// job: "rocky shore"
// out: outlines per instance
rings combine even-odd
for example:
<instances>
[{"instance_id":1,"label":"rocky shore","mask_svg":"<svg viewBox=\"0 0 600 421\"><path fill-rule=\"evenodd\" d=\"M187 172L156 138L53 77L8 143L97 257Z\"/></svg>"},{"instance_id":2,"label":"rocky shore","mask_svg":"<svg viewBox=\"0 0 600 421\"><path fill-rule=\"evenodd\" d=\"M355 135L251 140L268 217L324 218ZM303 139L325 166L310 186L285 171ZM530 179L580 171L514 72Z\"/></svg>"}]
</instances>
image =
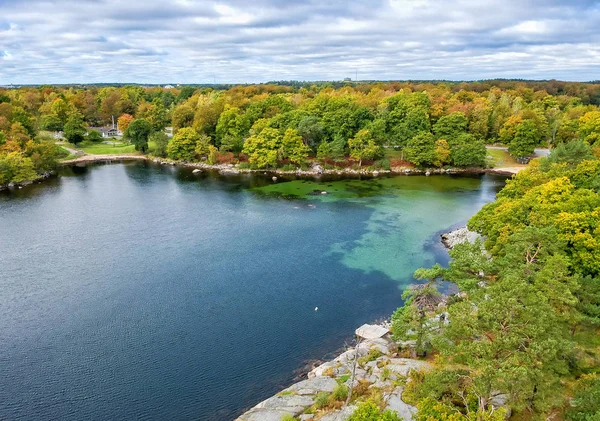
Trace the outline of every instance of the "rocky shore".
<instances>
[{"instance_id":1,"label":"rocky shore","mask_svg":"<svg viewBox=\"0 0 600 421\"><path fill-rule=\"evenodd\" d=\"M315 404L319 400L333 392L342 385L353 386L353 397L380 391L382 406L396 412L406 421L412 420L417 409L403 401L402 396L409 372L413 370L427 370L432 366L424 361L400 357L401 352L410 348L411 343L398 343L392 339L387 325L364 325L355 331L358 341L358 345L347 350L331 361L323 363L308 373L307 379L294 384L260 403L240 416L236 421L279 421L287 415L305 421L342 421L347 419L357 407L352 404L336 409L324 409ZM354 380L351 379L354 368Z\"/></svg>"},{"instance_id":2,"label":"rocky shore","mask_svg":"<svg viewBox=\"0 0 600 421\"><path fill-rule=\"evenodd\" d=\"M13 182L6 184L0 184L0 191L6 190L14 188L18 188L19 189L32 184L39 183L55 175L53 172L47 172L32 180L27 180L20 182Z\"/></svg>"},{"instance_id":3,"label":"rocky shore","mask_svg":"<svg viewBox=\"0 0 600 421\"><path fill-rule=\"evenodd\" d=\"M89 163L134 160L143 160L165 165L182 166L201 170L216 171L225 174L254 173L260 174L265 173L275 175L291 175L317 177L324 175L359 176L376 176L385 174L400 175L424 175L428 176L434 174L484 174L513 175L520 169L510 168L440 168L426 169L399 167L395 167L389 170L383 170L344 168L327 169L314 162L309 169L284 170L280 169L253 169L241 168L233 164L218 164L212 165L202 162L175 161L168 159L142 155L85 155L80 157L62 162L61 165L72 165Z\"/></svg>"},{"instance_id":4,"label":"rocky shore","mask_svg":"<svg viewBox=\"0 0 600 421\"><path fill-rule=\"evenodd\" d=\"M441 242L449 249L451 249L458 244L462 243L466 241L473 243L479 238L481 237L480 234L471 231L466 227L461 227L446 233L441 234Z\"/></svg>"}]
</instances>

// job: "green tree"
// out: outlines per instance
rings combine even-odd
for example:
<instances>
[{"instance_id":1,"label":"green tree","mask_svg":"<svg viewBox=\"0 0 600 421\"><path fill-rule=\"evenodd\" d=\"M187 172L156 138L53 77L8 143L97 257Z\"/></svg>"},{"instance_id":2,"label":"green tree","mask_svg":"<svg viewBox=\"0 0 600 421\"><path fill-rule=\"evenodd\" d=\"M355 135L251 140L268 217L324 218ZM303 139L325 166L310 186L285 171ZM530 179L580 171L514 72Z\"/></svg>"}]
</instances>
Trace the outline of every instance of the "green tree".
<instances>
[{"instance_id":1,"label":"green tree","mask_svg":"<svg viewBox=\"0 0 600 421\"><path fill-rule=\"evenodd\" d=\"M596 374L589 374L582 377L577 384L574 397L570 407L566 414L566 419L570 421L596 421L600 420L600 377Z\"/></svg>"},{"instance_id":2,"label":"green tree","mask_svg":"<svg viewBox=\"0 0 600 421\"><path fill-rule=\"evenodd\" d=\"M314 150L320 144L324 137L324 130L316 116L305 116L300 122L297 129L298 133L302 138L303 142L309 147Z\"/></svg>"},{"instance_id":3,"label":"green tree","mask_svg":"<svg viewBox=\"0 0 600 421\"><path fill-rule=\"evenodd\" d=\"M321 160L324 160L332 157L332 150L331 143L326 141L322 141L319 145L317 152L317 158Z\"/></svg>"},{"instance_id":4,"label":"green tree","mask_svg":"<svg viewBox=\"0 0 600 421\"><path fill-rule=\"evenodd\" d=\"M53 114L48 115L41 116L40 123L40 129L50 131L62 131L64 124L62 120L57 116Z\"/></svg>"},{"instance_id":5,"label":"green tree","mask_svg":"<svg viewBox=\"0 0 600 421\"><path fill-rule=\"evenodd\" d=\"M409 140L404 150L406 158L408 161L418 166L430 166L436 159L436 142L434 136L429 132L421 132Z\"/></svg>"},{"instance_id":6,"label":"green tree","mask_svg":"<svg viewBox=\"0 0 600 421\"><path fill-rule=\"evenodd\" d=\"M450 140L455 138L462 134L467 133L468 121L464 113L460 112L455 112L448 115L443 116L433 125L433 131L438 139L442 138Z\"/></svg>"},{"instance_id":7,"label":"green tree","mask_svg":"<svg viewBox=\"0 0 600 421\"><path fill-rule=\"evenodd\" d=\"M350 150L350 156L355 159L359 159L359 167L362 166L362 161L366 159L373 159L382 154L382 148L377 144L368 130L364 129L358 132L354 138L348 140L348 146Z\"/></svg>"},{"instance_id":8,"label":"green tree","mask_svg":"<svg viewBox=\"0 0 600 421\"><path fill-rule=\"evenodd\" d=\"M159 157L167 157L167 147L169 142L169 138L162 130L157 132L153 132L149 137L149 149L152 155Z\"/></svg>"},{"instance_id":9,"label":"green tree","mask_svg":"<svg viewBox=\"0 0 600 421\"><path fill-rule=\"evenodd\" d=\"M274 167L277 163L279 151L282 145L282 137L280 132L276 129L267 127L257 134L249 137L244 144L243 153L248 155L248 161L254 166L258 168Z\"/></svg>"},{"instance_id":10,"label":"green tree","mask_svg":"<svg viewBox=\"0 0 600 421\"><path fill-rule=\"evenodd\" d=\"M148 150L148 139L152 131L152 126L148 120L142 118L133 120L128 126L124 133L124 138L135 145L135 149L144 153Z\"/></svg>"},{"instance_id":11,"label":"green tree","mask_svg":"<svg viewBox=\"0 0 600 421\"><path fill-rule=\"evenodd\" d=\"M200 134L196 143L195 151L196 155L203 156L207 156L210 152L212 144L212 140L209 135L204 134Z\"/></svg>"},{"instance_id":12,"label":"green tree","mask_svg":"<svg viewBox=\"0 0 600 421\"><path fill-rule=\"evenodd\" d=\"M564 163L568 164L570 166L575 166L584 161L589 160L594 158L591 147L584 141L580 140L567 143L566 144L562 143L552 150L546 162L549 164Z\"/></svg>"},{"instance_id":13,"label":"green tree","mask_svg":"<svg viewBox=\"0 0 600 421\"><path fill-rule=\"evenodd\" d=\"M516 157L525 157L533 154L539 137L534 123L530 120L526 120L518 125L514 136L509 144L509 153Z\"/></svg>"},{"instance_id":14,"label":"green tree","mask_svg":"<svg viewBox=\"0 0 600 421\"><path fill-rule=\"evenodd\" d=\"M287 129L284 134L282 141L282 157L287 158L292 162L302 165L306 162L310 148L304 144L301 137L295 129Z\"/></svg>"},{"instance_id":15,"label":"green tree","mask_svg":"<svg viewBox=\"0 0 600 421\"><path fill-rule=\"evenodd\" d=\"M471 134L462 134L457 137L451 147L451 159L454 165L460 167L477 166L482 167L486 164L487 151L483 142L475 139Z\"/></svg>"},{"instance_id":16,"label":"green tree","mask_svg":"<svg viewBox=\"0 0 600 421\"><path fill-rule=\"evenodd\" d=\"M200 136L195 130L190 127L186 127L177 131L177 132L167 146L167 153L170 158L176 160L193 161L195 157L195 148Z\"/></svg>"},{"instance_id":17,"label":"green tree","mask_svg":"<svg viewBox=\"0 0 600 421\"><path fill-rule=\"evenodd\" d=\"M64 136L70 143L77 144L84 140L87 131L84 125L82 117L79 115L72 115L67 121L64 127Z\"/></svg>"}]
</instances>

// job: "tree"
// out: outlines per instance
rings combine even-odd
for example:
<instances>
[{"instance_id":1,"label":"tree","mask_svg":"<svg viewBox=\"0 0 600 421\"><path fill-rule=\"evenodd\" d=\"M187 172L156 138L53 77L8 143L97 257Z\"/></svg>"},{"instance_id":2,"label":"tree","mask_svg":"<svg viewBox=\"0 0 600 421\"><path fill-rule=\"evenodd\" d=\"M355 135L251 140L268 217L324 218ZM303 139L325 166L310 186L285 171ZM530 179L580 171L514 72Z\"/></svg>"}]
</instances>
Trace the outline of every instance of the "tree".
<instances>
[{"instance_id":1,"label":"tree","mask_svg":"<svg viewBox=\"0 0 600 421\"><path fill-rule=\"evenodd\" d=\"M117 123L118 127L121 132L125 133L130 124L134 119L133 115L127 114L123 114L118 118Z\"/></svg>"},{"instance_id":2,"label":"tree","mask_svg":"<svg viewBox=\"0 0 600 421\"><path fill-rule=\"evenodd\" d=\"M527 120L517 125L513 139L509 142L509 153L516 157L524 157L532 155L534 153L535 147L538 142L538 134L533 122L531 120Z\"/></svg>"},{"instance_id":3,"label":"tree","mask_svg":"<svg viewBox=\"0 0 600 421\"><path fill-rule=\"evenodd\" d=\"M87 133L87 140L93 142L99 142L103 140L102 135L99 131L95 130L89 130Z\"/></svg>"},{"instance_id":4,"label":"tree","mask_svg":"<svg viewBox=\"0 0 600 421\"><path fill-rule=\"evenodd\" d=\"M362 166L362 161L365 159L373 159L382 153L382 149L376 143L368 130L364 129L358 132L354 138L348 140L348 144L350 151L350 156L355 159L359 159L359 167Z\"/></svg>"},{"instance_id":5,"label":"tree","mask_svg":"<svg viewBox=\"0 0 600 421\"><path fill-rule=\"evenodd\" d=\"M48 115L41 116L40 123L40 127L42 130L53 131L63 131L63 123L59 117L53 114Z\"/></svg>"},{"instance_id":6,"label":"tree","mask_svg":"<svg viewBox=\"0 0 600 421\"><path fill-rule=\"evenodd\" d=\"M298 133L302 138L303 142L309 147L314 150L321 142L324 137L324 130L316 116L307 116L302 119L298 125L297 129Z\"/></svg>"},{"instance_id":7,"label":"tree","mask_svg":"<svg viewBox=\"0 0 600 421\"><path fill-rule=\"evenodd\" d=\"M64 127L64 131L63 132L64 136L70 143L77 144L84 140L87 131L85 127L81 116L77 114L78 115L72 115L67 121Z\"/></svg>"},{"instance_id":8,"label":"tree","mask_svg":"<svg viewBox=\"0 0 600 421\"><path fill-rule=\"evenodd\" d=\"M304 144L301 137L296 130L292 129L287 129L284 134L282 141L282 150L281 148L283 158L289 158L290 161L299 164L304 164L307 160L310 149L307 145Z\"/></svg>"},{"instance_id":9,"label":"tree","mask_svg":"<svg viewBox=\"0 0 600 421\"><path fill-rule=\"evenodd\" d=\"M454 165L459 167L476 166L484 166L486 162L487 152L483 141L476 140L471 134L463 134L458 136L453 144L451 144L451 158Z\"/></svg>"},{"instance_id":10,"label":"tree","mask_svg":"<svg viewBox=\"0 0 600 421\"><path fill-rule=\"evenodd\" d=\"M592 374L589 374L582 377L577 384L573 401L570 408L567 410L566 419L572 421L596 421L600 420L600 376Z\"/></svg>"},{"instance_id":11,"label":"tree","mask_svg":"<svg viewBox=\"0 0 600 421\"><path fill-rule=\"evenodd\" d=\"M267 127L257 134L249 137L244 144L243 153L248 155L248 162L258 168L274 167L277 162L279 151L282 145L282 137L279 131L273 128Z\"/></svg>"},{"instance_id":12,"label":"tree","mask_svg":"<svg viewBox=\"0 0 600 421\"><path fill-rule=\"evenodd\" d=\"M149 138L149 142L150 152L154 155L158 157L167 157L167 147L169 142L169 138L163 131L158 131L151 134Z\"/></svg>"},{"instance_id":13,"label":"tree","mask_svg":"<svg viewBox=\"0 0 600 421\"><path fill-rule=\"evenodd\" d=\"M135 145L135 149L144 153L148 150L148 139L152 131L152 127L149 121L145 119L134 119L128 126L124 134L125 139L126 139Z\"/></svg>"},{"instance_id":14,"label":"tree","mask_svg":"<svg viewBox=\"0 0 600 421\"><path fill-rule=\"evenodd\" d=\"M437 138L452 139L467 132L468 121L464 113L460 112L456 112L443 116L433 125L433 130Z\"/></svg>"},{"instance_id":15,"label":"tree","mask_svg":"<svg viewBox=\"0 0 600 421\"><path fill-rule=\"evenodd\" d=\"M194 119L194 109L190 105L186 104L182 104L177 106L173 112L172 118L172 122L173 128L175 132L182 128L187 127L191 127L193 123Z\"/></svg>"},{"instance_id":16,"label":"tree","mask_svg":"<svg viewBox=\"0 0 600 421\"><path fill-rule=\"evenodd\" d=\"M432 164L436 159L436 142L434 136L429 132L421 132L409 140L404 150L405 151L406 159L410 162L418 166L427 166Z\"/></svg>"},{"instance_id":17,"label":"tree","mask_svg":"<svg viewBox=\"0 0 600 421\"><path fill-rule=\"evenodd\" d=\"M177 160L190 161L194 160L195 156L195 148L200 136L195 130L189 127L179 129L167 146L167 153L169 158Z\"/></svg>"},{"instance_id":18,"label":"tree","mask_svg":"<svg viewBox=\"0 0 600 421\"><path fill-rule=\"evenodd\" d=\"M322 141L319 145L317 152L317 158L321 160L324 160L332 157L332 150L331 143L326 141Z\"/></svg>"},{"instance_id":19,"label":"tree","mask_svg":"<svg viewBox=\"0 0 600 421\"><path fill-rule=\"evenodd\" d=\"M579 129L578 131L582 140L584 140L591 145L595 144L600 138L600 111L595 110L585 113L579 120Z\"/></svg>"},{"instance_id":20,"label":"tree","mask_svg":"<svg viewBox=\"0 0 600 421\"><path fill-rule=\"evenodd\" d=\"M435 143L435 151L434 149L435 158L432 163L437 167L441 167L451 162L451 151L450 147L448 143L445 139L438 139Z\"/></svg>"},{"instance_id":21,"label":"tree","mask_svg":"<svg viewBox=\"0 0 600 421\"><path fill-rule=\"evenodd\" d=\"M571 166L575 166L584 161L594 158L591 147L584 141L580 140L567 143L566 144L562 143L552 150L547 159L548 164L561 163L565 163Z\"/></svg>"},{"instance_id":22,"label":"tree","mask_svg":"<svg viewBox=\"0 0 600 421\"><path fill-rule=\"evenodd\" d=\"M204 134L200 134L196 143L195 151L196 155L202 156L206 156L210 153L211 149L210 146L214 146L212 144L212 140L209 135Z\"/></svg>"}]
</instances>

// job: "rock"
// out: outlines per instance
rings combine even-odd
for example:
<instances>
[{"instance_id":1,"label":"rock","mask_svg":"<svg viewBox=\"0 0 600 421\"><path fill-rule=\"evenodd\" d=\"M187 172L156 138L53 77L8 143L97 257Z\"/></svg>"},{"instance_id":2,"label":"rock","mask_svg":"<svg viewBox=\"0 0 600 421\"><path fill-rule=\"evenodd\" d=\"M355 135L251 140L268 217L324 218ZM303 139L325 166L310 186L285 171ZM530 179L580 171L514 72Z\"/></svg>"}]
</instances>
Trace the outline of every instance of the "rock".
<instances>
[{"instance_id":1,"label":"rock","mask_svg":"<svg viewBox=\"0 0 600 421\"><path fill-rule=\"evenodd\" d=\"M319 392L331 392L337 387L337 382L333 378L325 376L321 376L299 382L284 390L283 392L295 392L296 395L315 395Z\"/></svg>"},{"instance_id":2,"label":"rock","mask_svg":"<svg viewBox=\"0 0 600 421\"><path fill-rule=\"evenodd\" d=\"M302 421L309 421L314 419L314 415L312 414L303 414L299 416L299 420Z\"/></svg>"},{"instance_id":3,"label":"rock","mask_svg":"<svg viewBox=\"0 0 600 421\"><path fill-rule=\"evenodd\" d=\"M312 171L317 172L315 173L321 174L325 171L324 170L319 164L314 164L312 167Z\"/></svg>"},{"instance_id":4,"label":"rock","mask_svg":"<svg viewBox=\"0 0 600 421\"><path fill-rule=\"evenodd\" d=\"M308 373L308 378L310 379L315 377L324 376L324 373L330 369L332 370L338 367L338 363L334 361L331 361L324 363L314 369Z\"/></svg>"},{"instance_id":5,"label":"rock","mask_svg":"<svg viewBox=\"0 0 600 421\"><path fill-rule=\"evenodd\" d=\"M322 196L323 195L327 195L329 193L326 191L321 191Z\"/></svg>"},{"instance_id":6,"label":"rock","mask_svg":"<svg viewBox=\"0 0 600 421\"><path fill-rule=\"evenodd\" d=\"M374 176L378 176L379 174L379 172L377 171L373 171L372 175Z\"/></svg>"},{"instance_id":7,"label":"rock","mask_svg":"<svg viewBox=\"0 0 600 421\"><path fill-rule=\"evenodd\" d=\"M460 244L466 241L475 242L480 236L478 233L469 231L467 227L463 227L441 235L442 242L447 248L451 249L458 244Z\"/></svg>"},{"instance_id":8,"label":"rock","mask_svg":"<svg viewBox=\"0 0 600 421\"><path fill-rule=\"evenodd\" d=\"M354 405L350 405L338 411L333 412L329 414L327 414L320 418L320 421L344 421L358 408Z\"/></svg>"},{"instance_id":9,"label":"rock","mask_svg":"<svg viewBox=\"0 0 600 421\"><path fill-rule=\"evenodd\" d=\"M430 176L431 174L431 172L430 171L426 171L425 174L426 176Z\"/></svg>"},{"instance_id":10,"label":"rock","mask_svg":"<svg viewBox=\"0 0 600 421\"><path fill-rule=\"evenodd\" d=\"M389 330L379 325L374 325L364 324L356 330L355 334L360 337L364 339L375 339L380 338L389 333Z\"/></svg>"},{"instance_id":11,"label":"rock","mask_svg":"<svg viewBox=\"0 0 600 421\"><path fill-rule=\"evenodd\" d=\"M277 181L278 177L274 176L272 178L273 181Z\"/></svg>"},{"instance_id":12,"label":"rock","mask_svg":"<svg viewBox=\"0 0 600 421\"><path fill-rule=\"evenodd\" d=\"M197 174L201 172L201 170L199 169L195 169L191 172L194 174Z\"/></svg>"},{"instance_id":13,"label":"rock","mask_svg":"<svg viewBox=\"0 0 600 421\"><path fill-rule=\"evenodd\" d=\"M413 420L413 417L417 410L416 408L412 406L405 403L401 398L402 388L397 388L393 393L388 395L384 395L384 399L387 404L386 410L387 409L394 411L405 421Z\"/></svg>"},{"instance_id":14,"label":"rock","mask_svg":"<svg viewBox=\"0 0 600 421\"><path fill-rule=\"evenodd\" d=\"M281 421L282 417L287 414L292 416L292 412L278 410L268 409L254 409L244 414L237 419L239 421Z\"/></svg>"},{"instance_id":15,"label":"rock","mask_svg":"<svg viewBox=\"0 0 600 421\"><path fill-rule=\"evenodd\" d=\"M372 349L377 349L383 354L388 355L392 352L397 350L397 345L383 338L377 338L375 339L365 340L361 342L358 346L358 348L367 351L364 353L368 353Z\"/></svg>"},{"instance_id":16,"label":"rock","mask_svg":"<svg viewBox=\"0 0 600 421\"><path fill-rule=\"evenodd\" d=\"M494 409L503 408L507 411L505 417L506 419L510 418L510 417L512 413L511 409L507 404L508 400L508 396L509 395L497 392L493 394L491 400L490 398L490 403Z\"/></svg>"},{"instance_id":17,"label":"rock","mask_svg":"<svg viewBox=\"0 0 600 421\"><path fill-rule=\"evenodd\" d=\"M282 413L287 412L293 414L294 416L302 413L305 409L313 404L313 399L311 396L297 395L276 395L258 404L255 408L258 409L268 409L280 411Z\"/></svg>"},{"instance_id":18,"label":"rock","mask_svg":"<svg viewBox=\"0 0 600 421\"><path fill-rule=\"evenodd\" d=\"M386 367L389 370L401 376L406 377L411 370L417 370L417 371L431 368L431 365L429 363L422 361L404 358L392 358Z\"/></svg>"}]
</instances>

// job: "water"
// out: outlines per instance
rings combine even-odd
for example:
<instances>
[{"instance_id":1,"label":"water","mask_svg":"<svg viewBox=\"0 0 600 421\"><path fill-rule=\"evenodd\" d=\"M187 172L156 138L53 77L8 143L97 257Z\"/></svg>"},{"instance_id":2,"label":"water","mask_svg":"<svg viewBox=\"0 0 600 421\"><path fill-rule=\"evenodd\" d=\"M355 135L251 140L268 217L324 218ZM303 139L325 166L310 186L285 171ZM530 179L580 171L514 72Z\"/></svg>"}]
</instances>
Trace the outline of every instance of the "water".
<instances>
[{"instance_id":1,"label":"water","mask_svg":"<svg viewBox=\"0 0 600 421\"><path fill-rule=\"evenodd\" d=\"M401 294L417 267L448 261L446 252L438 245L436 232L465 220L493 197L503 181L497 177L405 177L317 183L308 181L272 182L269 177L193 175L190 170L134 163L66 169L59 179L0 195L0 420L58 419L228 420L287 385L306 360L325 358L345 343L360 324L388 316L401 302ZM329 195L305 195L314 190L329 190Z\"/></svg>"}]
</instances>

